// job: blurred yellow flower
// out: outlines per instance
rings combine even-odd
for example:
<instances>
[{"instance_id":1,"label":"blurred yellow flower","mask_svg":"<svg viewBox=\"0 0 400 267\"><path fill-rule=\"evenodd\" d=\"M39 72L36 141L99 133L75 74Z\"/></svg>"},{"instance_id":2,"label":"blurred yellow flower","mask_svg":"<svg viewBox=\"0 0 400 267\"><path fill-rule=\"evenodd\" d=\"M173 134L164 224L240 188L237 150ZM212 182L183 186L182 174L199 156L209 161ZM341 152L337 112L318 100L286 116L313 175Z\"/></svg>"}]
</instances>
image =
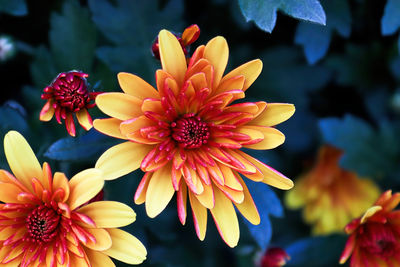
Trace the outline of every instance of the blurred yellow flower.
<instances>
[{"instance_id":1,"label":"blurred yellow flower","mask_svg":"<svg viewBox=\"0 0 400 267\"><path fill-rule=\"evenodd\" d=\"M45 163L41 166L31 148L22 135L15 131L11 131L4 137L4 149L10 168L14 175L4 170L0 170L0 226L0 266L87 266L106 267L115 266L109 256L124 262L132 264L140 264L146 257L146 249L138 239L126 232L115 228L128 225L134 221L136 216L133 210L127 205L112 201L99 201L84 205L103 189L104 182L101 171L96 169L88 169L78 173L69 180L63 173L57 172L53 176L49 165Z\"/></svg>"},{"instance_id":2,"label":"blurred yellow flower","mask_svg":"<svg viewBox=\"0 0 400 267\"><path fill-rule=\"evenodd\" d=\"M230 105L235 100L244 98L244 93L261 73L262 63L259 59L244 64L224 75L229 53L227 42L223 37L217 37L197 48L192 57L187 61L181 45L175 36L167 30L161 30L158 38L162 69L156 72L157 90L136 75L119 72L118 79L124 93L107 93L97 96L96 101L99 108L112 118L94 120L94 127L101 132L128 141L108 149L98 160L95 167L104 171L105 179L115 179L140 168L145 174L135 194L135 204L145 203L147 214L153 218L162 212L177 191L178 216L183 225L186 220L186 207L188 196L192 210L196 232L201 241L205 238L207 222L207 210L209 210L224 241L231 247L236 246L239 239L239 225L234 205L252 224L260 223L260 217L249 192L240 174L252 180L266 183L281 189L290 189L293 185L292 181L268 166L240 150L240 148L261 149L272 149L283 143L285 138L283 134L273 127L291 117L296 109L292 104L257 102L247 102Z\"/></svg>"},{"instance_id":3,"label":"blurred yellow flower","mask_svg":"<svg viewBox=\"0 0 400 267\"><path fill-rule=\"evenodd\" d=\"M379 195L380 191L371 179L361 179L355 173L342 169L339 165L339 160L343 152L329 145L325 145L320 149L317 161L310 171L300 176L296 181L296 187L286 193L285 200L287 207L294 209L304 207L303 214L304 220L309 224L313 225L312 229L314 234L328 234L334 232L341 232L346 224L352 219L361 215L375 200Z\"/></svg>"}]
</instances>

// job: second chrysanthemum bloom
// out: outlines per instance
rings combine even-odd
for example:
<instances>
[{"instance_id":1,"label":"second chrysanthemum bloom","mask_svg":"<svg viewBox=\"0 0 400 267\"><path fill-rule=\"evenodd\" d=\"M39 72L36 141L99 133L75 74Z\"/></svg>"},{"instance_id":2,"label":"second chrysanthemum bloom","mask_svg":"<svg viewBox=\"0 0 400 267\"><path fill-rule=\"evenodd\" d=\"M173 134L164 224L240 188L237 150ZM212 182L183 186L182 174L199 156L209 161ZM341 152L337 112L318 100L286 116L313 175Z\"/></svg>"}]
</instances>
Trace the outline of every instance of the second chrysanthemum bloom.
<instances>
[{"instance_id":1,"label":"second chrysanthemum bloom","mask_svg":"<svg viewBox=\"0 0 400 267\"><path fill-rule=\"evenodd\" d=\"M147 214L152 218L161 213L176 192L179 218L183 225L186 220L186 205L188 196L192 210L197 235L202 241L205 237L207 221L207 209L209 209L220 233L227 244L232 247L236 246L239 238L239 227L236 213L233 204L252 224L259 224L260 218L257 209L241 175L254 181L263 182L281 189L290 189L293 185L292 181L275 170L240 150L241 148L260 149L272 149L283 143L285 138L281 132L273 127L291 117L296 109L292 104L257 102L247 102L230 105L233 101L244 98L244 93L261 73L262 63L259 59L244 64L223 76L227 64L229 52L226 40L222 37L216 37L204 45L198 47L187 63L182 47L175 36L166 30L162 30L159 35L159 44L162 69L156 72L157 90L134 74L122 73L118 75L119 82L124 93L107 93L97 96L96 101L99 108L113 118L94 120L94 127L105 134L128 141L110 148L97 160L96 167L103 170L106 179L115 179L133 171L140 167L145 174L135 194L135 203L140 204L145 202Z\"/></svg>"}]
</instances>

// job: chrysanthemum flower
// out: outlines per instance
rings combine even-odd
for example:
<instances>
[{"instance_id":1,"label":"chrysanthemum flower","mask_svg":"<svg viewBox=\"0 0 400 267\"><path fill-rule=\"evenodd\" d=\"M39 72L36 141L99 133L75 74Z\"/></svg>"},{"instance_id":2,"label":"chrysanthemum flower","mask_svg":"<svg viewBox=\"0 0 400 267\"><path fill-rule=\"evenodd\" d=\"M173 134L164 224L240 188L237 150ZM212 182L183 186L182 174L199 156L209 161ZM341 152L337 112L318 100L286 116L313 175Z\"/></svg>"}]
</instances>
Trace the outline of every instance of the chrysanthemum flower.
<instances>
[{"instance_id":1,"label":"chrysanthemum flower","mask_svg":"<svg viewBox=\"0 0 400 267\"><path fill-rule=\"evenodd\" d=\"M92 119L87 110L95 106L94 99L100 93L94 92L89 92L87 80L88 74L77 71L71 71L66 73L60 73L51 84L44 89L44 92L41 97L47 100L40 113L40 121L50 121L54 114L58 123L62 124L62 119L65 120L66 129L71 136L75 136L76 130L73 115L75 114L80 125L86 130L90 130L92 127Z\"/></svg>"},{"instance_id":2,"label":"chrysanthemum flower","mask_svg":"<svg viewBox=\"0 0 400 267\"><path fill-rule=\"evenodd\" d=\"M292 181L270 167L243 152L239 148L270 149L284 143L284 134L272 127L290 118L295 110L293 104L286 104L259 102L247 102L230 105L233 101L244 97L244 93L260 74L262 67L261 60L253 60L237 68L223 76L229 55L227 41L222 37L217 37L196 49L188 64L180 43L172 33L162 29L159 35L160 50L162 69L156 72L157 90L136 75L125 73L119 73L118 77L121 87L125 93L107 93L97 96L96 101L99 108L112 118L94 120L94 128L106 134L128 141L110 148L97 160L96 167L104 171L105 179L114 179L131 172L140 167L145 173L136 192L134 199L137 204L145 203L147 214L153 218L163 211L175 193L177 193L178 215L182 225L186 220L186 207L188 195L198 237L203 240L206 234L207 210L209 209L220 233L227 244L232 247L237 244L239 237L239 227L236 213L233 204L252 224L260 223L260 217L241 175L255 181L266 183L281 189L290 189L293 185Z\"/></svg>"},{"instance_id":3,"label":"chrysanthemum flower","mask_svg":"<svg viewBox=\"0 0 400 267\"><path fill-rule=\"evenodd\" d=\"M188 54L190 45L195 42L198 38L200 34L200 28L195 24L192 25L186 28L182 34L177 34L175 35L181 45L182 49L186 57ZM152 53L155 58L160 59L159 45L158 36L153 43L152 48Z\"/></svg>"},{"instance_id":4,"label":"chrysanthemum flower","mask_svg":"<svg viewBox=\"0 0 400 267\"><path fill-rule=\"evenodd\" d=\"M379 195L379 190L372 180L359 178L355 173L342 169L339 165L339 160L342 155L342 151L334 147L327 145L323 145L320 150L317 161L311 170L304 174L296 180L296 187L292 190L286 193L285 200L288 207L295 209L304 207L303 214L304 220L308 223L313 225L313 234L325 234L342 231L343 227L352 219L361 215L363 211L371 205Z\"/></svg>"},{"instance_id":5,"label":"chrysanthemum flower","mask_svg":"<svg viewBox=\"0 0 400 267\"><path fill-rule=\"evenodd\" d=\"M109 201L99 201L83 205L99 193L104 184L101 171L96 169L88 169L76 174L69 181L63 173L57 172L53 176L49 165L45 163L41 166L26 140L18 132L12 131L5 136L4 147L7 160L14 175L4 170L0 170L0 266L46 266L50 267L61 266L115 266L109 256L127 263L134 264L142 263L146 256L146 249L138 239L128 233L116 228L132 223L135 219L135 212L128 206L119 202Z\"/></svg>"},{"instance_id":6,"label":"chrysanthemum flower","mask_svg":"<svg viewBox=\"0 0 400 267\"><path fill-rule=\"evenodd\" d=\"M340 259L341 264L345 263L351 255L350 266L353 267L367 266L374 267L383 267L400 266L400 210L394 210L398 205L400 201L400 193L392 194L391 189L382 194L372 207L367 210L361 218L355 219L345 227L346 233L350 235Z\"/></svg>"}]
</instances>

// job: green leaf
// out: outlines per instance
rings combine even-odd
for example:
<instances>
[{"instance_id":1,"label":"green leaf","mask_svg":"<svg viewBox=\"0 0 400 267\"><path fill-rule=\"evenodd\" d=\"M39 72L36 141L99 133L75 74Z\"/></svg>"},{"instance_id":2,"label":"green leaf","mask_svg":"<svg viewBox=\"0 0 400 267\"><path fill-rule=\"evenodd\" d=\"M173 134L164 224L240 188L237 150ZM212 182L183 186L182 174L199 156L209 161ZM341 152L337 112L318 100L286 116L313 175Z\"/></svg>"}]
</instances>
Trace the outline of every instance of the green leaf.
<instances>
[{"instance_id":1,"label":"green leaf","mask_svg":"<svg viewBox=\"0 0 400 267\"><path fill-rule=\"evenodd\" d=\"M393 34L399 29L400 25L400 1L396 0L388 0L385 6L384 10L384 14L381 21L381 30L383 35L391 35Z\"/></svg>"},{"instance_id":2,"label":"green leaf","mask_svg":"<svg viewBox=\"0 0 400 267\"><path fill-rule=\"evenodd\" d=\"M25 0L0 0L0 12L2 12L15 16L22 16L27 15L28 12L27 7Z\"/></svg>"},{"instance_id":3,"label":"green leaf","mask_svg":"<svg viewBox=\"0 0 400 267\"><path fill-rule=\"evenodd\" d=\"M342 37L349 37L351 29L351 20L350 9L347 0L326 0L321 2L326 12L327 19L325 27L320 25L300 22L297 29L295 37L295 43L303 46L304 52L309 63L313 64L325 56L329 47L333 31L337 31Z\"/></svg>"},{"instance_id":4,"label":"green leaf","mask_svg":"<svg viewBox=\"0 0 400 267\"><path fill-rule=\"evenodd\" d=\"M262 0L239 0L239 4L243 14L247 21L253 20L259 28L270 33L271 33L276 24L277 11L280 10L292 17L316 23L325 25L326 21L325 13L319 1L315 0L272 0L268 1Z\"/></svg>"},{"instance_id":5,"label":"green leaf","mask_svg":"<svg viewBox=\"0 0 400 267\"><path fill-rule=\"evenodd\" d=\"M95 26L92 22L89 13L87 9L80 6L78 1L74 0L64 2L61 14L52 13L50 21L51 27L49 34L50 44L52 54L57 67L62 71L67 71L75 69L84 71L85 72L90 72L95 53L96 41L96 31Z\"/></svg>"},{"instance_id":6,"label":"green leaf","mask_svg":"<svg viewBox=\"0 0 400 267\"><path fill-rule=\"evenodd\" d=\"M374 178L378 178L388 174L392 171L396 169L400 155L400 145L394 130L389 124L382 123L377 131L371 128L372 127L362 120L351 115L346 115L343 119L331 118L322 119L319 124L323 137L324 141L337 147L343 150L344 154L340 160L340 164L343 168L357 172L360 176Z\"/></svg>"},{"instance_id":7,"label":"green leaf","mask_svg":"<svg viewBox=\"0 0 400 267\"><path fill-rule=\"evenodd\" d=\"M286 248L286 252L290 255L291 259L287 263L285 266L306 266L310 267L325 266L339 266L339 258L344 247L346 239L346 236L342 235L329 235L331 236L305 238L297 241L287 247Z\"/></svg>"},{"instance_id":8,"label":"green leaf","mask_svg":"<svg viewBox=\"0 0 400 267\"><path fill-rule=\"evenodd\" d=\"M35 50L34 54L34 58L30 66L31 75L35 84L38 88L43 88L50 84L52 80L56 77L57 73L58 73L51 56L50 52L44 46L40 46Z\"/></svg>"},{"instance_id":9,"label":"green leaf","mask_svg":"<svg viewBox=\"0 0 400 267\"><path fill-rule=\"evenodd\" d=\"M45 153L44 156L45 156L51 159L62 161L82 161L95 158L99 156L103 152L110 147L117 144L119 140L103 135L93 129L81 136L76 138L70 137L63 138L58 140L51 145Z\"/></svg>"}]
</instances>

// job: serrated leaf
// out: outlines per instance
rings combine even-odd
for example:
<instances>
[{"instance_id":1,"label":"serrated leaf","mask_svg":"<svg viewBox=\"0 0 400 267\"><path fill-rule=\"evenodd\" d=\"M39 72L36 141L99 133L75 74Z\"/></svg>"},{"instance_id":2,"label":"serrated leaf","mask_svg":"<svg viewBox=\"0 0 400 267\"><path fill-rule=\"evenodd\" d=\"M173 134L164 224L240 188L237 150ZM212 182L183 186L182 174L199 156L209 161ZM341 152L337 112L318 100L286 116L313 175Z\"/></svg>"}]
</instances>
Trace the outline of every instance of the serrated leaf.
<instances>
[{"instance_id":1,"label":"serrated leaf","mask_svg":"<svg viewBox=\"0 0 400 267\"><path fill-rule=\"evenodd\" d=\"M391 35L393 34L399 29L400 25L400 1L396 0L388 0L385 6L384 10L384 14L381 21L381 30L383 35Z\"/></svg>"},{"instance_id":2,"label":"serrated leaf","mask_svg":"<svg viewBox=\"0 0 400 267\"><path fill-rule=\"evenodd\" d=\"M95 53L96 41L96 30L94 25L91 20L88 10L85 8L80 6L79 2L75 0L65 1L62 10L62 14L52 13L50 21L51 27L49 34L49 38L52 54L58 68L63 71L67 71L75 69L90 72Z\"/></svg>"},{"instance_id":3,"label":"serrated leaf","mask_svg":"<svg viewBox=\"0 0 400 267\"><path fill-rule=\"evenodd\" d=\"M342 119L332 118L328 118L320 120L319 124L323 137L324 141L337 147L343 150L344 154L340 160L340 164L343 168L357 172L360 176L365 177L377 178L389 173L396 168L398 162L400 146L393 129L388 124L381 124L379 130L375 130L364 121L351 115L347 115Z\"/></svg>"},{"instance_id":4,"label":"serrated leaf","mask_svg":"<svg viewBox=\"0 0 400 267\"><path fill-rule=\"evenodd\" d=\"M319 1L315 0L272 0L268 1L260 0L239 0L239 4L243 14L247 21L254 21L259 28L270 33L271 33L276 24L277 11L279 10L292 17L320 24L325 25L326 19L325 13Z\"/></svg>"},{"instance_id":5,"label":"serrated leaf","mask_svg":"<svg viewBox=\"0 0 400 267\"><path fill-rule=\"evenodd\" d=\"M315 63L326 55L329 47L333 31L337 31L342 37L349 37L351 29L351 22L350 9L347 0L326 0L321 2L326 12L327 19L326 26L301 22L299 23L295 37L295 43L303 46L307 61L311 64Z\"/></svg>"},{"instance_id":6,"label":"serrated leaf","mask_svg":"<svg viewBox=\"0 0 400 267\"><path fill-rule=\"evenodd\" d=\"M51 145L45 153L44 156L45 156L51 159L62 161L80 161L89 159L99 155L107 149L112 146L119 142L115 138L111 138L100 133L93 129L81 136L76 138L70 137L63 138L58 140Z\"/></svg>"},{"instance_id":7,"label":"serrated leaf","mask_svg":"<svg viewBox=\"0 0 400 267\"><path fill-rule=\"evenodd\" d=\"M271 215L277 217L283 216L283 208L279 199L276 195L271 189L268 185L261 183L257 183L249 180L245 180L246 184L247 185L259 212L261 220L260 225L254 225L249 222L245 220L251 234L259 246L264 250L268 247L272 234L272 228L271 223L269 217Z\"/></svg>"},{"instance_id":8,"label":"serrated leaf","mask_svg":"<svg viewBox=\"0 0 400 267\"><path fill-rule=\"evenodd\" d=\"M0 0L0 12L2 12L15 16L22 16L27 15L28 12L26 2L25 0Z\"/></svg>"},{"instance_id":9,"label":"serrated leaf","mask_svg":"<svg viewBox=\"0 0 400 267\"><path fill-rule=\"evenodd\" d=\"M297 241L285 248L291 258L285 266L306 266L310 267L325 266L339 266L338 260L344 247L346 239L346 236L342 235L332 235L330 236L305 238Z\"/></svg>"}]
</instances>

